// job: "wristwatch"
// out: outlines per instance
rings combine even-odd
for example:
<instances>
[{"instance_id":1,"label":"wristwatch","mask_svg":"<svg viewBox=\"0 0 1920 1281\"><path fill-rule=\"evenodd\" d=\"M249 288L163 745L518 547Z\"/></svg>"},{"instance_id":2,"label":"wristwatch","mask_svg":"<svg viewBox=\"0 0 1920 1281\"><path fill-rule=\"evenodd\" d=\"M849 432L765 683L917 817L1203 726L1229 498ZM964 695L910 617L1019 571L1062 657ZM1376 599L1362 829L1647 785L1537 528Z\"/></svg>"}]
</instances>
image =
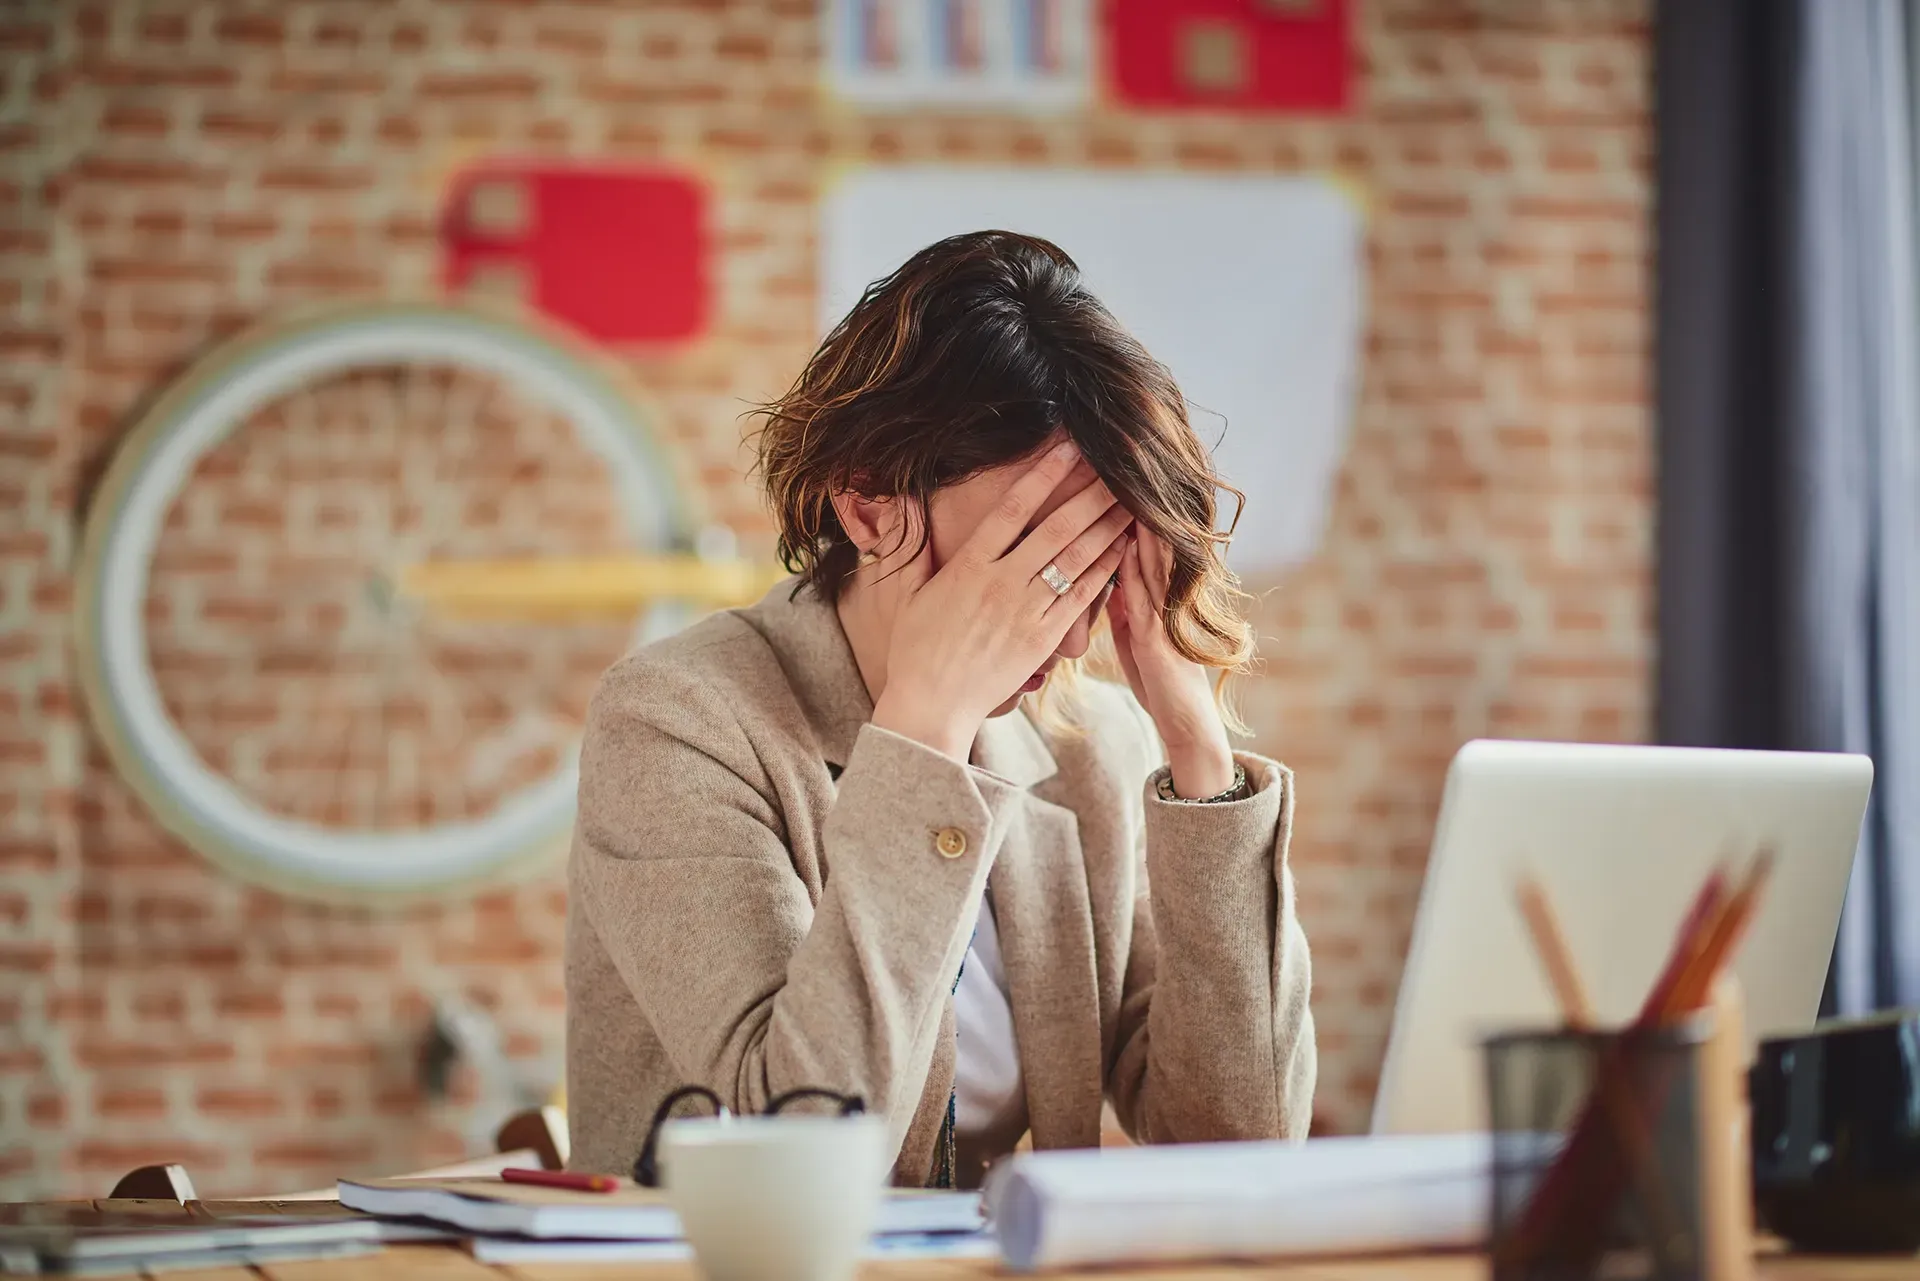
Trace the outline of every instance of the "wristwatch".
<instances>
[{"instance_id":1,"label":"wristwatch","mask_svg":"<svg viewBox=\"0 0 1920 1281\"><path fill-rule=\"evenodd\" d=\"M1207 804L1229 802L1243 799L1252 794L1244 766L1236 761L1234 765L1234 778L1229 788L1213 796L1197 798L1180 797L1174 789L1170 766L1161 770L1156 781L1156 793L1159 799L1166 802L1182 804Z\"/></svg>"}]
</instances>

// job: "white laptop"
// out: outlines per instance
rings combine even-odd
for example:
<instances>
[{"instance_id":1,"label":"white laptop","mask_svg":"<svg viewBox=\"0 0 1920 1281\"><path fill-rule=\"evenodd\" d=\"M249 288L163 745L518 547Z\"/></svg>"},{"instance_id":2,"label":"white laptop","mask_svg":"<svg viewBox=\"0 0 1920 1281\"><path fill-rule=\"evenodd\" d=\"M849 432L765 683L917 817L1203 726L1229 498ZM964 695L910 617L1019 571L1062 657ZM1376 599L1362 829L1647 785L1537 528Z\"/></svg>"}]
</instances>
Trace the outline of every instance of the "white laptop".
<instances>
[{"instance_id":1,"label":"white laptop","mask_svg":"<svg viewBox=\"0 0 1920 1281\"><path fill-rule=\"evenodd\" d=\"M1769 889L1732 967L1743 984L1749 1039L1809 1025L1815 1020L1873 776L1872 762L1865 756L1475 740L1461 749L1450 767L1373 1115L1374 1133L1442 1133L1484 1128L1486 1115L1479 1041L1495 1031L1556 1025L1559 1014L1515 905L1514 882L1523 867L1546 887L1602 1022L1625 1023L1633 1019L1671 948L1682 917L1716 859L1731 855L1743 864L1764 843L1776 856Z\"/></svg>"}]
</instances>

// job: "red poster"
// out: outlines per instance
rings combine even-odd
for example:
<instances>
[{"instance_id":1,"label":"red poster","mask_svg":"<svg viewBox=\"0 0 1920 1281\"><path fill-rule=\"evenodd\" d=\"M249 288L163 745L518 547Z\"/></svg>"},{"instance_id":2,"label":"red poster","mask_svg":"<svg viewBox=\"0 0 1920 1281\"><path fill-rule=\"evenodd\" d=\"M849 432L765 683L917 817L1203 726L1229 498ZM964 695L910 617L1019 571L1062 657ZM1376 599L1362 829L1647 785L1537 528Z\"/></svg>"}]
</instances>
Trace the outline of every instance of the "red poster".
<instances>
[{"instance_id":1,"label":"red poster","mask_svg":"<svg viewBox=\"0 0 1920 1281\"><path fill-rule=\"evenodd\" d=\"M1108 78L1116 99L1131 106L1162 109L1203 108L1260 111L1333 112L1346 108L1350 96L1349 0L1106 0Z\"/></svg>"},{"instance_id":2,"label":"red poster","mask_svg":"<svg viewBox=\"0 0 1920 1281\"><path fill-rule=\"evenodd\" d=\"M707 322L710 268L703 186L690 176L661 170L496 162L462 172L449 189L443 217L444 285L452 292L512 297L604 343L621 344L683 340L700 334Z\"/></svg>"}]
</instances>

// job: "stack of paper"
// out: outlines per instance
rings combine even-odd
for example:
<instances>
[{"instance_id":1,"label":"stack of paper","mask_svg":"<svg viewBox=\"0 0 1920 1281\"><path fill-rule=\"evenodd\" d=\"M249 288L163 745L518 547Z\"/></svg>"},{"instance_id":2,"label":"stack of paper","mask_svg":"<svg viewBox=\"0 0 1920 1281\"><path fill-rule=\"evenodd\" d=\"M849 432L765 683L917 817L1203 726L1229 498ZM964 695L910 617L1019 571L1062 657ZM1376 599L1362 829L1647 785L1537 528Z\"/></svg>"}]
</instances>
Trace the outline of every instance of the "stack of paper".
<instances>
[{"instance_id":1,"label":"stack of paper","mask_svg":"<svg viewBox=\"0 0 1920 1281\"><path fill-rule=\"evenodd\" d=\"M1303 1144L1261 1142L1019 1154L996 1168L986 1195L1004 1262L1020 1271L1095 1264L1464 1247L1484 1242L1489 1204L1490 1139L1484 1134L1316 1140Z\"/></svg>"},{"instance_id":2,"label":"stack of paper","mask_svg":"<svg viewBox=\"0 0 1920 1281\"><path fill-rule=\"evenodd\" d=\"M96 1209L86 1203L0 1206L0 1273L90 1275L152 1272L185 1268L214 1268L369 1254L381 1248L380 1224L351 1216L289 1218L280 1216L163 1219L154 1216Z\"/></svg>"},{"instance_id":3,"label":"stack of paper","mask_svg":"<svg viewBox=\"0 0 1920 1281\"><path fill-rule=\"evenodd\" d=\"M342 1205L380 1217L424 1220L475 1235L473 1253L484 1261L502 1263L672 1260L689 1257L679 1220L662 1192L626 1183L611 1193L592 1193L500 1181L496 1178L343 1180L337 1185ZM978 1257L992 1254L991 1240L984 1234L980 1198L970 1193L890 1191L880 1206L870 1255L877 1257Z\"/></svg>"}]
</instances>

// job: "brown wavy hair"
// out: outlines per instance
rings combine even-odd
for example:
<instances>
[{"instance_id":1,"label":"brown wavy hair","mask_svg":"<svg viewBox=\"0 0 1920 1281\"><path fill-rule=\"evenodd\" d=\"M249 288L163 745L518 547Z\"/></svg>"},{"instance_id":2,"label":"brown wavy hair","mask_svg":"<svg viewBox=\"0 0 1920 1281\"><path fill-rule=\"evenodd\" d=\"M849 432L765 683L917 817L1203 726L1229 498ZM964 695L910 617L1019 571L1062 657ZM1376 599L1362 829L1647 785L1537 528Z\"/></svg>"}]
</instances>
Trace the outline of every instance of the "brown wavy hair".
<instances>
[{"instance_id":1,"label":"brown wavy hair","mask_svg":"<svg viewBox=\"0 0 1920 1281\"><path fill-rule=\"evenodd\" d=\"M1233 530L1217 530L1217 493L1245 497L1216 474L1207 450L1192 429L1177 382L1087 289L1075 262L1060 247L1037 237L995 230L953 236L922 249L889 276L875 282L827 336L787 392L755 410L757 460L779 529L782 563L831 601L859 557L834 512L830 497L841 491L926 502L934 491L984 470L1029 458L1062 429L1134 518L1166 543L1173 562L1165 619L1173 646L1189 660L1227 671L1245 670L1254 653L1252 630L1240 611L1244 595L1220 555Z\"/></svg>"}]
</instances>

